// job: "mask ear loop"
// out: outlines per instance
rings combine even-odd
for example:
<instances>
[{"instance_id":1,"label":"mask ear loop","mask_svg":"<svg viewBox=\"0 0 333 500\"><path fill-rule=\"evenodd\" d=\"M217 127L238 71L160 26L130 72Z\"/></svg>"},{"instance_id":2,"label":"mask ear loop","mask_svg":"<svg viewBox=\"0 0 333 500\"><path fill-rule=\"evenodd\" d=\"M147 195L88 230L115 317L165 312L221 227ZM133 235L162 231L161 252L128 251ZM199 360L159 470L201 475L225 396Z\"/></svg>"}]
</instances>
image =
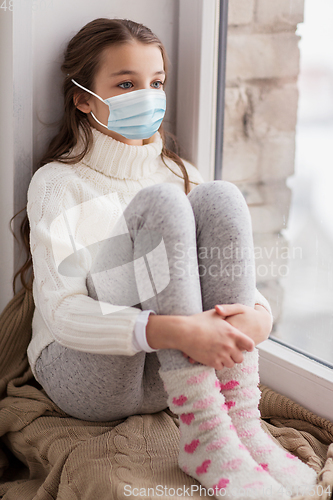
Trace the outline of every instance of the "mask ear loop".
<instances>
[{"instance_id":1,"label":"mask ear loop","mask_svg":"<svg viewBox=\"0 0 333 500\"><path fill-rule=\"evenodd\" d=\"M107 105L103 99L99 96L93 92L79 84L73 79L70 80L79 87L91 94L98 98L100 100L105 104ZM99 124L107 129L108 129L108 127L99 121L94 115L92 111L90 113L93 117L98 124L99 122Z\"/></svg>"}]
</instances>

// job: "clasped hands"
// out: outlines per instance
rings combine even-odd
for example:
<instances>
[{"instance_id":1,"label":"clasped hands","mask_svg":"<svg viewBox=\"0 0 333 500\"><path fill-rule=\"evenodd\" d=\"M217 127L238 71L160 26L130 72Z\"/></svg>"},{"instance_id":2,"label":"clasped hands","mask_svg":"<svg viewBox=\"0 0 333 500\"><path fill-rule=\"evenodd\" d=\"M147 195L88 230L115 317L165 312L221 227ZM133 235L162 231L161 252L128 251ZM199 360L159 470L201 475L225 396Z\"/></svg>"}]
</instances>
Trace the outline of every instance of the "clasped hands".
<instances>
[{"instance_id":1,"label":"clasped hands","mask_svg":"<svg viewBox=\"0 0 333 500\"><path fill-rule=\"evenodd\" d=\"M248 343L248 347L244 350L252 351L254 347L268 338L272 328L272 318L270 314L263 306L256 304L254 308L240 304L225 304L221 305L215 305L215 311L221 318L221 319L251 339L253 343ZM243 356L241 350L237 354L237 359L234 354L227 363L222 364L221 369L224 366L231 367L236 363L241 363L243 360ZM194 363L197 361L183 352L184 356L189 359L190 363ZM229 326L226 324L226 330L230 330Z\"/></svg>"}]
</instances>

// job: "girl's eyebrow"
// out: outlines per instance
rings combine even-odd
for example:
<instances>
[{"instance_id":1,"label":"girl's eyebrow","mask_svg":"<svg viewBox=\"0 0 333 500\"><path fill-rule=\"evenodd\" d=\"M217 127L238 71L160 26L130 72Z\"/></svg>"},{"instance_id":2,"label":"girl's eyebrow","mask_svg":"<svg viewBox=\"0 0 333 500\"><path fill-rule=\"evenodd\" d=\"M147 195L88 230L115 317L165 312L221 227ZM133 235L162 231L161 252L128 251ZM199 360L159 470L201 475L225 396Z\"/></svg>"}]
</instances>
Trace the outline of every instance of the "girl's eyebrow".
<instances>
[{"instance_id":1,"label":"girl's eyebrow","mask_svg":"<svg viewBox=\"0 0 333 500\"><path fill-rule=\"evenodd\" d=\"M133 75L137 74L137 72L130 70L120 70L120 71L110 74L111 77L125 75ZM160 70L160 71L155 72L155 76L156 75L160 74L165 75L165 71L164 70Z\"/></svg>"}]
</instances>

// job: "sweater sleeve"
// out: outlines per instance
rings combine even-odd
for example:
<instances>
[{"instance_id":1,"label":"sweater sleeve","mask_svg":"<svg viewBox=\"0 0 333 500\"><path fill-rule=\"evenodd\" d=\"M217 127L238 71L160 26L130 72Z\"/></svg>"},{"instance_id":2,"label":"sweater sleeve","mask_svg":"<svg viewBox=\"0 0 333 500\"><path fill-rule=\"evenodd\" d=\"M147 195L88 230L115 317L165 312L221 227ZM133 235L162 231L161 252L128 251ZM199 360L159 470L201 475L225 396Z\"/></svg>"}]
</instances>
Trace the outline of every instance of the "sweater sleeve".
<instances>
[{"instance_id":1,"label":"sweater sleeve","mask_svg":"<svg viewBox=\"0 0 333 500\"><path fill-rule=\"evenodd\" d=\"M96 197L93 213L89 204L82 201L87 199L86 194L82 194L82 184L67 172L71 169L44 166L35 173L29 186L27 209L30 226L30 244L33 263L34 277L33 292L35 304L47 328L55 340L66 347L81 351L104 354L134 355L137 351L133 346L133 337L136 320L141 312L139 308L102 303L88 296L86 277L91 265L91 254L85 248L85 238L78 236L83 223L88 224L88 228L80 234L89 235L88 242L101 241L103 234L97 228L109 231L111 222L119 213L108 197ZM61 267L62 263L79 249L84 250L76 253L77 259L72 268Z\"/></svg>"},{"instance_id":2,"label":"sweater sleeve","mask_svg":"<svg viewBox=\"0 0 333 500\"><path fill-rule=\"evenodd\" d=\"M272 311L269 303L267 299L260 293L258 289L256 289L255 296L255 305L258 305L256 304L263 306L270 314L273 322L273 316Z\"/></svg>"},{"instance_id":3,"label":"sweater sleeve","mask_svg":"<svg viewBox=\"0 0 333 500\"><path fill-rule=\"evenodd\" d=\"M155 311L151 310L142 310L137 319L136 322L134 331L133 346L138 352L142 351L147 352L154 352L159 349L154 349L150 347L147 341L146 332L146 328L148 321L149 316L151 313L156 315Z\"/></svg>"}]
</instances>

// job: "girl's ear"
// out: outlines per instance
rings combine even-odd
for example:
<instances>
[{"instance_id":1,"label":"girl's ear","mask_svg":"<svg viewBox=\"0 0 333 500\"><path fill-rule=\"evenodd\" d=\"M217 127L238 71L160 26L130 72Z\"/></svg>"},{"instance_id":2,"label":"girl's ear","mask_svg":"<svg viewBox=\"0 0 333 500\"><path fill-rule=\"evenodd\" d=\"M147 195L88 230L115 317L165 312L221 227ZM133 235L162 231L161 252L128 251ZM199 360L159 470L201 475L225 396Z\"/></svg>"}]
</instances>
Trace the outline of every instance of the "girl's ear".
<instances>
[{"instance_id":1,"label":"girl's ear","mask_svg":"<svg viewBox=\"0 0 333 500\"><path fill-rule=\"evenodd\" d=\"M90 96L88 97L83 93L79 91L74 93L73 100L75 107L81 111L85 113L90 113L91 109L92 110L89 102L90 98Z\"/></svg>"}]
</instances>

